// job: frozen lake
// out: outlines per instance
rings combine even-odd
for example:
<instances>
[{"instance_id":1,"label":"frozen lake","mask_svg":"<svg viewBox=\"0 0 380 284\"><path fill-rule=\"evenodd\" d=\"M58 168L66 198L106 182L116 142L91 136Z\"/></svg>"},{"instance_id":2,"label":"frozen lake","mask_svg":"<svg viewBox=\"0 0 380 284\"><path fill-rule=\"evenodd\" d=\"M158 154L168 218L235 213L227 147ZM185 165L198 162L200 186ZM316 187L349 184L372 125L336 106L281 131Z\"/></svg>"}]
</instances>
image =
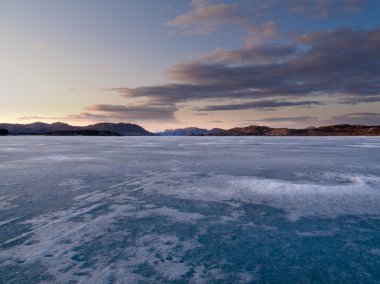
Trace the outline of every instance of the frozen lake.
<instances>
[{"instance_id":1,"label":"frozen lake","mask_svg":"<svg viewBox=\"0 0 380 284\"><path fill-rule=\"evenodd\" d=\"M0 283L250 283L380 283L380 138L351 137L69 137L0 137Z\"/></svg>"}]
</instances>

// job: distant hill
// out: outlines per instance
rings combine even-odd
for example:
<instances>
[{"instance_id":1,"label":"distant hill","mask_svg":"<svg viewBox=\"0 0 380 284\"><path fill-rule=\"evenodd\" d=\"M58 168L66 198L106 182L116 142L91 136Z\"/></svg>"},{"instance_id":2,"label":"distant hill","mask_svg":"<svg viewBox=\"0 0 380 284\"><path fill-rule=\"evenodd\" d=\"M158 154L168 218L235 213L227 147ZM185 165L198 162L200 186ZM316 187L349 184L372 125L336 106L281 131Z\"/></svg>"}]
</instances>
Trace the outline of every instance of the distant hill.
<instances>
[{"instance_id":1,"label":"distant hill","mask_svg":"<svg viewBox=\"0 0 380 284\"><path fill-rule=\"evenodd\" d=\"M166 131L156 133L157 135L162 136L202 136L214 134L219 132L223 130L219 128L214 128L210 130L201 128L193 127L189 127L187 128L172 129L164 130Z\"/></svg>"},{"instance_id":2,"label":"distant hill","mask_svg":"<svg viewBox=\"0 0 380 284\"><path fill-rule=\"evenodd\" d=\"M337 125L318 127L311 127L303 129L276 128L272 128L264 126L255 126L241 127L234 128L227 130L223 130L216 133L209 135L222 136L380 136L380 126L352 125L344 124Z\"/></svg>"},{"instance_id":3,"label":"distant hill","mask_svg":"<svg viewBox=\"0 0 380 284\"><path fill-rule=\"evenodd\" d=\"M53 136L123 136L114 132L109 131L105 131L91 130L87 129L85 130L77 130L61 131L57 131L46 133L46 135Z\"/></svg>"},{"instance_id":4,"label":"distant hill","mask_svg":"<svg viewBox=\"0 0 380 284\"><path fill-rule=\"evenodd\" d=\"M136 124L124 123L97 123L99 124L90 125L84 128L86 129L102 131L109 131L120 134L120 135L125 136L154 136L155 134L150 132L146 130L142 127Z\"/></svg>"},{"instance_id":5,"label":"distant hill","mask_svg":"<svg viewBox=\"0 0 380 284\"><path fill-rule=\"evenodd\" d=\"M210 130L201 128L193 127L166 130L155 134L136 124L124 123L99 123L87 126L72 126L68 124L59 122L50 124L39 122L28 124L0 124L0 135L44 135L75 136L79 135L84 136L152 136L156 135L163 136L380 136L380 126L354 125L344 124L319 127L310 127L303 129L279 128L273 128L265 126L257 126L253 125L245 127L238 127L225 130L224 129L216 128Z\"/></svg>"},{"instance_id":6,"label":"distant hill","mask_svg":"<svg viewBox=\"0 0 380 284\"><path fill-rule=\"evenodd\" d=\"M68 135L73 135L76 131L79 136L80 131L87 130L98 131L97 135L103 135L110 134L126 136L151 136L156 135L148 131L139 125L127 123L100 123L83 127L79 126L71 126L71 125L59 122L53 123L51 124L39 122L28 124L0 124L0 129L7 129L10 135L53 135L52 133L63 135L65 133ZM92 132L87 132L88 134ZM85 132L81 132L84 134Z\"/></svg>"}]
</instances>

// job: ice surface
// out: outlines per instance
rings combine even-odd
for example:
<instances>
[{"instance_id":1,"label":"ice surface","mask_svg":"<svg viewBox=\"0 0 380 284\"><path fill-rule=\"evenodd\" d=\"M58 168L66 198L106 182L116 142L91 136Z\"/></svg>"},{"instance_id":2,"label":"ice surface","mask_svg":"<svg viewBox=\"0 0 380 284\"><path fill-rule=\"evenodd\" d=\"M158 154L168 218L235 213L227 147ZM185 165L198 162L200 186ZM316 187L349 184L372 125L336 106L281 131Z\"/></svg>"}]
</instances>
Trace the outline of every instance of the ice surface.
<instances>
[{"instance_id":1,"label":"ice surface","mask_svg":"<svg viewBox=\"0 0 380 284\"><path fill-rule=\"evenodd\" d=\"M380 138L374 137L86 137L1 137L0 142L0 283L266 283L380 283Z\"/></svg>"}]
</instances>

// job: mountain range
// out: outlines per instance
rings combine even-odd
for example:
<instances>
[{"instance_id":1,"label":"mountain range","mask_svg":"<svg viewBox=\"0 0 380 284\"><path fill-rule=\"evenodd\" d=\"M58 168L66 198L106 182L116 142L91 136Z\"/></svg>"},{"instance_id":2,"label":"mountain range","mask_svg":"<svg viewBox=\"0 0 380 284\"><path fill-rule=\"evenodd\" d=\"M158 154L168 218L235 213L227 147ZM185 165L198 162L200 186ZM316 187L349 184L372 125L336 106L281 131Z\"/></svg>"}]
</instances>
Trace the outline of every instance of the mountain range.
<instances>
[{"instance_id":1,"label":"mountain range","mask_svg":"<svg viewBox=\"0 0 380 284\"><path fill-rule=\"evenodd\" d=\"M39 122L28 124L10 124L4 123L0 124L0 135L34 135L79 136L380 136L380 126L352 125L346 124L318 127L310 127L302 129L280 128L272 128L265 126L257 126L253 125L245 127L238 127L225 130L218 128L214 128L210 130L201 128L193 127L166 130L162 132L153 133L136 124L126 123L101 123L85 126L72 126L68 124L59 122L50 124Z\"/></svg>"},{"instance_id":2,"label":"mountain range","mask_svg":"<svg viewBox=\"0 0 380 284\"><path fill-rule=\"evenodd\" d=\"M155 134L148 131L136 124L124 123L100 123L87 126L74 126L64 123L58 122L50 124L39 122L28 124L0 124L0 129L8 130L8 134L13 135L65 135L70 136L74 135L97 136L108 136L112 135L123 136L153 136Z\"/></svg>"},{"instance_id":3,"label":"mountain range","mask_svg":"<svg viewBox=\"0 0 380 284\"><path fill-rule=\"evenodd\" d=\"M189 127L187 128L169 129L162 132L157 132L156 134L160 136L202 136L215 134L221 131L223 131L223 129L218 128L214 128L210 130L201 128L193 127Z\"/></svg>"},{"instance_id":4,"label":"mountain range","mask_svg":"<svg viewBox=\"0 0 380 284\"><path fill-rule=\"evenodd\" d=\"M255 126L241 127L234 128L227 130L223 130L211 135L220 136L380 136L380 126L353 125L345 124L341 124L339 125L326 126L318 127L310 127L302 129L278 128L272 128L264 126Z\"/></svg>"}]
</instances>

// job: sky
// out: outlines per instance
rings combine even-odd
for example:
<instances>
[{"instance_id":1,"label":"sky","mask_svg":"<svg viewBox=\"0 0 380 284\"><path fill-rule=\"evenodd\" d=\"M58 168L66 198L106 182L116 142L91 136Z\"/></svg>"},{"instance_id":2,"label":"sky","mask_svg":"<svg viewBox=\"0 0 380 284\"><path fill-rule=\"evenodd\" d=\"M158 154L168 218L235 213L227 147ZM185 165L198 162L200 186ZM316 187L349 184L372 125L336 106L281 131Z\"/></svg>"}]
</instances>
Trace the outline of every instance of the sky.
<instances>
[{"instance_id":1,"label":"sky","mask_svg":"<svg viewBox=\"0 0 380 284\"><path fill-rule=\"evenodd\" d=\"M238 126L257 125L297 128L345 123L380 125L380 0L191 0L0 0L0 122L23 123L60 121L76 125L86 125L98 122L123 122L136 123L151 131L194 126L205 128L229 128Z\"/></svg>"}]
</instances>

